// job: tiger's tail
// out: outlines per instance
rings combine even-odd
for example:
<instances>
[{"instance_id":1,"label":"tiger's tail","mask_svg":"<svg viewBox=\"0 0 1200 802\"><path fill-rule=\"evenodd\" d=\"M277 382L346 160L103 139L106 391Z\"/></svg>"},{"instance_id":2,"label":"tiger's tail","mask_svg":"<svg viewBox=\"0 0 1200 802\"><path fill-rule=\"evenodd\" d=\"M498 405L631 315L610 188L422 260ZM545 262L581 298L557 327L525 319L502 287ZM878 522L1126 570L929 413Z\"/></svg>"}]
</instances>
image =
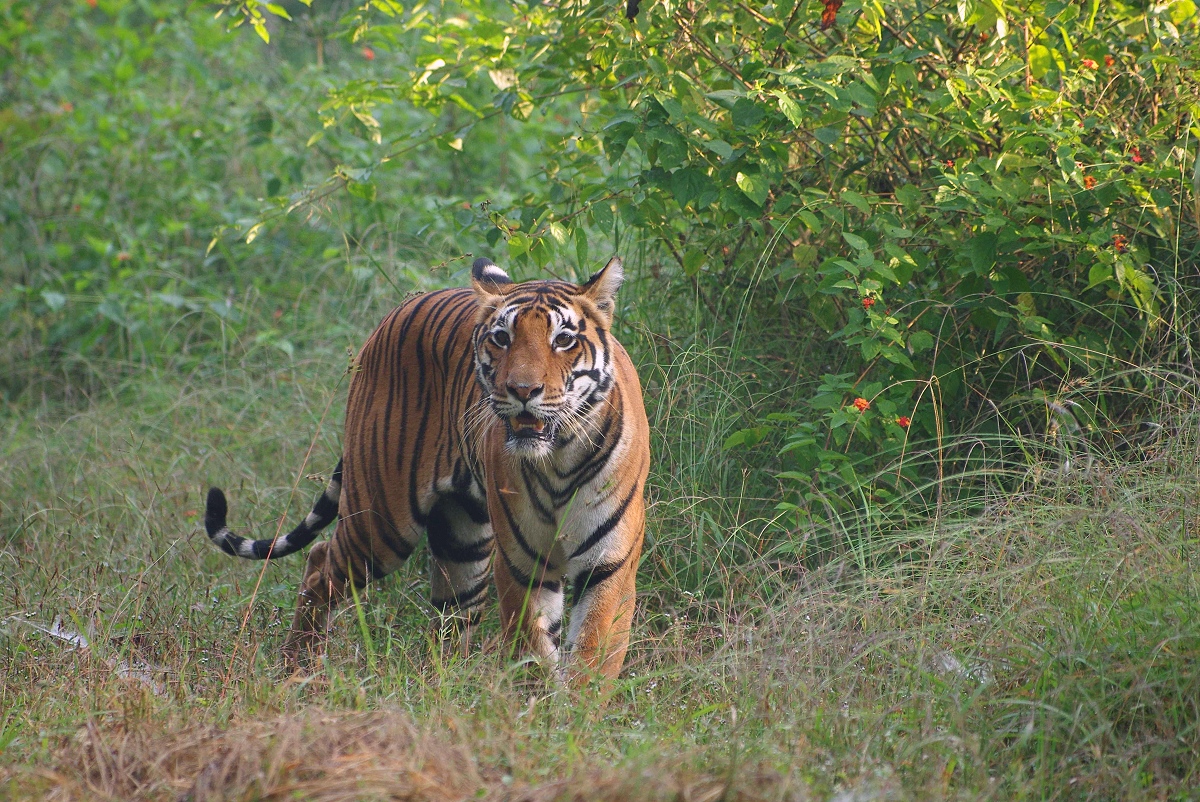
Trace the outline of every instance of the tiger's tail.
<instances>
[{"instance_id":1,"label":"tiger's tail","mask_svg":"<svg viewBox=\"0 0 1200 802\"><path fill-rule=\"evenodd\" d=\"M227 554L249 559L273 559L289 555L310 544L320 531L337 518L342 476L342 462L340 459L327 487L315 501L311 511L300 524L287 534L274 539L251 540L234 534L226 525L228 506L224 493L218 488L209 488L205 511L205 527L210 540Z\"/></svg>"}]
</instances>

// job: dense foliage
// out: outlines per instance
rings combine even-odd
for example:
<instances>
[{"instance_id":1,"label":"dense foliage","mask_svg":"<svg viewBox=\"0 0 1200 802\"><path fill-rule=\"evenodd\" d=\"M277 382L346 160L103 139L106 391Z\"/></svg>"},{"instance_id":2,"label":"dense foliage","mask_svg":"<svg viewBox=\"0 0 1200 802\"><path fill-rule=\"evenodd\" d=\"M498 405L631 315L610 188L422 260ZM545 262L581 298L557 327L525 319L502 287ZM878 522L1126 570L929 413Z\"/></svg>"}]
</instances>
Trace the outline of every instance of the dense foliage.
<instances>
[{"instance_id":1,"label":"dense foliage","mask_svg":"<svg viewBox=\"0 0 1200 802\"><path fill-rule=\"evenodd\" d=\"M19 337L18 357L100 355L147 359L182 350L199 359L231 329L292 350L267 315L296 273L339 262L363 279L400 256L425 265L488 249L527 272L585 273L610 251L635 252L668 305L706 317L769 403L744 414L725 446L774 446L787 510L870 508L898 499L940 500L942 476L1002 466L1011 435L1035 432L1101 434L1132 417L1130 367L1191 360L1199 208L1195 203L1197 13L1194 3L925 2L632 3L292 3L226 2L214 21L210 9L103 0L53 8L6 0L4 32L3 325ZM676 332L662 331L667 347L688 347Z\"/></svg>"},{"instance_id":2,"label":"dense foliage","mask_svg":"<svg viewBox=\"0 0 1200 802\"><path fill-rule=\"evenodd\" d=\"M587 263L595 231L622 242L623 227L648 238L674 284L690 282L735 341L776 311L800 341L818 336L836 347L795 371L811 388L804 401L730 437L728 445L753 444L782 424L786 466L808 502L830 499L822 490L868 487L878 501L919 485L926 458L947 469L946 434L1037 428L1050 424L1102 432L1127 411L1096 386L1131 366L1189 355L1198 211L1185 201L1195 162L1196 8L1190 0L1159 5L1044 2L889 3L785 2L755 8L737 3L617 5L595 3L431 6L374 2L355 12L348 35L388 59L385 77L350 81L329 94L327 123L346 118L394 150L409 136L378 125L371 113L383 103L411 103L440 116L435 135L444 146L470 150L477 127L494 116L573 115L578 122L549 145L544 181L515 205L480 217L481 231L518 261ZM986 448L971 457L1001 464Z\"/></svg>"}]
</instances>

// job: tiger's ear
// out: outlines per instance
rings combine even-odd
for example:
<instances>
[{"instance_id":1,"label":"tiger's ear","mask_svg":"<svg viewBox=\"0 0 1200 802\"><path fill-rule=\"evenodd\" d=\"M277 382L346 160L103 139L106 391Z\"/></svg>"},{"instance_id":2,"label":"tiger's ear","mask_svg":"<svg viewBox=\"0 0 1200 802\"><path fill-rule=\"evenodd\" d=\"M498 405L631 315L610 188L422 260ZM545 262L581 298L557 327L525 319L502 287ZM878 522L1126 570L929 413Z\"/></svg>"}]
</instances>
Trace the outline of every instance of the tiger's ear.
<instances>
[{"instance_id":1,"label":"tiger's ear","mask_svg":"<svg viewBox=\"0 0 1200 802\"><path fill-rule=\"evenodd\" d=\"M613 257L604 268L595 274L581 287L582 295L590 299L604 318L606 326L611 325L615 308L615 295L623 281L624 275L622 260L618 257Z\"/></svg>"},{"instance_id":2,"label":"tiger's ear","mask_svg":"<svg viewBox=\"0 0 1200 802\"><path fill-rule=\"evenodd\" d=\"M479 300L481 307L496 307L499 303L499 299L503 292L501 287L512 283L507 273L485 257L480 257L473 262L472 269L472 286Z\"/></svg>"}]
</instances>

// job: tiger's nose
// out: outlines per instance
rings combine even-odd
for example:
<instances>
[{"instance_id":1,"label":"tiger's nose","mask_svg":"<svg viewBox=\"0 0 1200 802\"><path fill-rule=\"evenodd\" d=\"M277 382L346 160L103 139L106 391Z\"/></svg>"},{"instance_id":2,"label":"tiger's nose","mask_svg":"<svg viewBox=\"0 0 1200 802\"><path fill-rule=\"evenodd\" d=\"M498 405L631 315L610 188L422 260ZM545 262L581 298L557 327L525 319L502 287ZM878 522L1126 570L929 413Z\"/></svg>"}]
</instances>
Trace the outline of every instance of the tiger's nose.
<instances>
[{"instance_id":1,"label":"tiger's nose","mask_svg":"<svg viewBox=\"0 0 1200 802\"><path fill-rule=\"evenodd\" d=\"M536 385L508 383L507 386L509 393L517 397L521 402L527 402L533 397L542 393L544 388L543 384Z\"/></svg>"}]
</instances>

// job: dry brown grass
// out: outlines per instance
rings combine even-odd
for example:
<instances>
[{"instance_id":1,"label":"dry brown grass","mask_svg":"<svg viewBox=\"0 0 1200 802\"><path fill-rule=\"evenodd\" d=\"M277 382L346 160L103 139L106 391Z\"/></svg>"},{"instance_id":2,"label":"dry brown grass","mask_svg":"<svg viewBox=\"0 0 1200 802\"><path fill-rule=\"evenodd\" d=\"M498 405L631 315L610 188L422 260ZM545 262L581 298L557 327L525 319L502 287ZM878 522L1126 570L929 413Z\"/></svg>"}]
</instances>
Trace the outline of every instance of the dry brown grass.
<instances>
[{"instance_id":1,"label":"dry brown grass","mask_svg":"<svg viewBox=\"0 0 1200 802\"><path fill-rule=\"evenodd\" d=\"M480 769L470 749L449 731L438 734L420 730L404 712L336 713L312 710L262 721L244 721L225 729L186 726L159 728L142 723L130 727L89 724L64 740L49 766L0 771L0 792L14 799L39 797L58 800L239 800L301 799L328 802L383 799L440 802L473 798L533 802L560 800L678 800L689 802L792 800L807 798L800 785L767 768L742 768L731 778L693 770L678 754L638 769L587 768L563 779L536 785L514 784L511 777L495 769Z\"/></svg>"}]
</instances>

